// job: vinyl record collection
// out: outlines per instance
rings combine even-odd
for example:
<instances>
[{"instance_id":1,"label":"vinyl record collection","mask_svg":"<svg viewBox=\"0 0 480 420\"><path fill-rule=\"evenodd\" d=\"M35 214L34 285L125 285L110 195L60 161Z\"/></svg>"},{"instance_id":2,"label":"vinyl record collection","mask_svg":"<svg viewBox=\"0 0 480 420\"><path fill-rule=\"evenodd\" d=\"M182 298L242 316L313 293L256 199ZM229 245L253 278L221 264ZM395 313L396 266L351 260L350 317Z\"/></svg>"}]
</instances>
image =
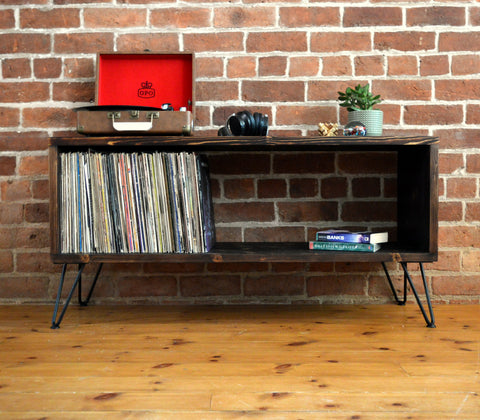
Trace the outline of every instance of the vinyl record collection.
<instances>
[{"instance_id":1,"label":"vinyl record collection","mask_svg":"<svg viewBox=\"0 0 480 420\"><path fill-rule=\"evenodd\" d=\"M60 236L62 253L171 253L175 252L198 253L210 251L215 239L214 223L207 161L204 155L183 152L177 153L149 152L131 153L104 153L89 151L60 153Z\"/></svg>"}]
</instances>

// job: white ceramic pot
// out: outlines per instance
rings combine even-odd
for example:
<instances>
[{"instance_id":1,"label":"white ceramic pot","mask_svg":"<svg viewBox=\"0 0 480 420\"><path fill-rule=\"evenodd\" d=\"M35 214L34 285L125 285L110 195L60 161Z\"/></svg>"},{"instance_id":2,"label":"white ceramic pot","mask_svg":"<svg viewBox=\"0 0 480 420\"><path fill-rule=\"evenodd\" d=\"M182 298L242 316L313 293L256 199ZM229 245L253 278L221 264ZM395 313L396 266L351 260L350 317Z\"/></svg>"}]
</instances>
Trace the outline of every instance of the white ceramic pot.
<instances>
[{"instance_id":1,"label":"white ceramic pot","mask_svg":"<svg viewBox=\"0 0 480 420\"><path fill-rule=\"evenodd\" d=\"M360 122L365 125L367 132L367 136L381 136L383 129L383 111L379 110L360 110L358 111L352 111L348 112L348 122L356 121Z\"/></svg>"}]
</instances>

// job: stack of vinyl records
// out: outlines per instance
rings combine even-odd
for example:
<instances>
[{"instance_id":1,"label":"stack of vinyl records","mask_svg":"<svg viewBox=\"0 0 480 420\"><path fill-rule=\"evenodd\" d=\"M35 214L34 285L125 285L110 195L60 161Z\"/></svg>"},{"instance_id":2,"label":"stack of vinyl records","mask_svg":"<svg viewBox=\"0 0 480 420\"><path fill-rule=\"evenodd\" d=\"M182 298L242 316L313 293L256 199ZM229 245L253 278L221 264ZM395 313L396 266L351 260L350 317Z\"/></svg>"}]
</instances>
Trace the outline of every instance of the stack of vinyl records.
<instances>
[{"instance_id":1,"label":"stack of vinyl records","mask_svg":"<svg viewBox=\"0 0 480 420\"><path fill-rule=\"evenodd\" d=\"M207 161L205 156L187 152L177 153L149 152L131 153L105 153L90 150L60 154L60 240L62 253L195 253L208 252L214 244L215 232Z\"/></svg>"}]
</instances>

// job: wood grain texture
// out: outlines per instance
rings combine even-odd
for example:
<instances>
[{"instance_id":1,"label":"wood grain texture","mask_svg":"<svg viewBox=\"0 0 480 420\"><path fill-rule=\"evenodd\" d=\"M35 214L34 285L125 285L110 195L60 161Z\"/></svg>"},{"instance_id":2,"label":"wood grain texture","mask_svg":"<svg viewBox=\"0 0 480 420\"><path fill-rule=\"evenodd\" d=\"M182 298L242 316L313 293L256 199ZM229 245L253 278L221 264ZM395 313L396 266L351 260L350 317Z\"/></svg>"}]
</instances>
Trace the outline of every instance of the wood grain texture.
<instances>
[{"instance_id":1,"label":"wood grain texture","mask_svg":"<svg viewBox=\"0 0 480 420\"><path fill-rule=\"evenodd\" d=\"M480 415L479 379L480 343L479 306L467 305L462 306L446 305L435 307L438 329L428 329L420 322L417 306L374 305L370 306L246 306L183 307L127 306L71 307L66 321L58 331L49 329L51 306L0 306L0 419L33 419L37 418L71 419L252 419L477 419Z\"/></svg>"}]
</instances>

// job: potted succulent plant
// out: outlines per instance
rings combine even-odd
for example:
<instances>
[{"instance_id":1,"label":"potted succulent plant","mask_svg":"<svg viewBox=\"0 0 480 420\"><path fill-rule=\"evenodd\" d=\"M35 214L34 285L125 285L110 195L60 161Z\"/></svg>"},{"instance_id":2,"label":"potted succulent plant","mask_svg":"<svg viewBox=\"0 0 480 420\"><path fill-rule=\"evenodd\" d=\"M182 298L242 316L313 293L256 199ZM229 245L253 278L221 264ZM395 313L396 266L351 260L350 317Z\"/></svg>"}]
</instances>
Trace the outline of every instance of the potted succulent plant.
<instances>
[{"instance_id":1,"label":"potted succulent plant","mask_svg":"<svg viewBox=\"0 0 480 420\"><path fill-rule=\"evenodd\" d=\"M375 105L381 102L380 95L375 96L370 92L369 83L362 87L359 83L354 89L349 87L343 92L338 91L338 99L340 102L340 106L347 108L348 112L348 123L357 121L366 126L367 136L381 136L383 128L383 111L376 109L372 109Z\"/></svg>"}]
</instances>

